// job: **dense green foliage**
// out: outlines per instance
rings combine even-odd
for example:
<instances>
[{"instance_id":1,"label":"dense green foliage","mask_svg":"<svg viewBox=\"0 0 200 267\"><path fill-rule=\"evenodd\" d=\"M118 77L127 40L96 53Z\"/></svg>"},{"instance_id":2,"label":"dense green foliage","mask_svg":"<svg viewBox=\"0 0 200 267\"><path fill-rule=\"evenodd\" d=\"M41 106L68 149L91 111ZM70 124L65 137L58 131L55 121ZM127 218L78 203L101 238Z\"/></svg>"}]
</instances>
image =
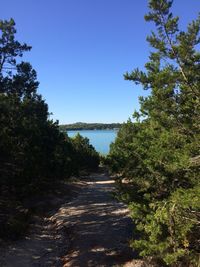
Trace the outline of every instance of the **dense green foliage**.
<instances>
[{"instance_id":1,"label":"dense green foliage","mask_svg":"<svg viewBox=\"0 0 200 267\"><path fill-rule=\"evenodd\" d=\"M120 123L112 123L108 124L98 123L86 123L78 122L73 124L69 124L61 125L59 126L61 131L72 130L97 130L114 129L118 129L122 126L121 125Z\"/></svg>"},{"instance_id":2,"label":"dense green foliage","mask_svg":"<svg viewBox=\"0 0 200 267\"><path fill-rule=\"evenodd\" d=\"M76 164L79 168L76 169L81 170L94 170L98 168L100 162L100 158L98 153L94 148L89 142L89 139L85 137L86 138L83 137L79 134L77 134L72 140L73 147L75 151L75 160Z\"/></svg>"},{"instance_id":3,"label":"dense green foliage","mask_svg":"<svg viewBox=\"0 0 200 267\"><path fill-rule=\"evenodd\" d=\"M129 205L133 219L139 234L139 238L132 240L132 246L140 251L140 256L153 257L161 261L161 267L165 264L172 266L200 266L200 260L199 256L200 250L200 54L199 50L200 40L200 17L189 24L186 31L180 30L178 26L178 17L174 17L170 10L173 1L165 0L149 0L150 12L144 17L148 21L154 21L157 31L152 33L147 39L153 49L145 66L146 71L135 70L131 73L125 73L125 79L143 85L144 90L149 90L149 97L140 97L140 111L134 113L135 123L130 120L119 130L116 142L112 144L110 153L107 160L112 171L119 174L118 179L121 190L121 196ZM125 177L127 183L121 183Z\"/></svg>"},{"instance_id":4,"label":"dense green foliage","mask_svg":"<svg viewBox=\"0 0 200 267\"><path fill-rule=\"evenodd\" d=\"M90 145L88 141L80 136L72 140L59 131L58 123L49 119L48 105L46 104L41 95L37 93L38 84L36 72L28 62L19 61L24 52L32 49L25 44L21 44L15 40L15 24L12 19L9 21L0 21L0 193L0 223L1 225L0 236L9 232L9 224L10 218L9 209L12 210L22 205L23 199L35 194L43 192L53 187L53 184L59 180L67 178L74 174L78 173L83 169L98 168L98 155ZM84 157L83 161L76 160L80 157Z\"/></svg>"}]
</instances>

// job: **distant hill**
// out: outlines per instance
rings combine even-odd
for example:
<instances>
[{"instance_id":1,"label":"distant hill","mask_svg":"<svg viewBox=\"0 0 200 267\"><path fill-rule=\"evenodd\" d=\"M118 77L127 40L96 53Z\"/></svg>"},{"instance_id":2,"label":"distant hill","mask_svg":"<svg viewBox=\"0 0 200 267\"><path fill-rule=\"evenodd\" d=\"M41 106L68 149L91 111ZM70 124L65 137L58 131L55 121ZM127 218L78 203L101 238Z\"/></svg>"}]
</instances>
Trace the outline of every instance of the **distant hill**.
<instances>
[{"instance_id":1,"label":"distant hill","mask_svg":"<svg viewBox=\"0 0 200 267\"><path fill-rule=\"evenodd\" d=\"M70 124L59 125L59 127L61 131L72 130L97 130L114 129L118 129L120 128L122 124L120 123L111 123L107 124L101 123L90 123L76 122L78 123Z\"/></svg>"}]
</instances>

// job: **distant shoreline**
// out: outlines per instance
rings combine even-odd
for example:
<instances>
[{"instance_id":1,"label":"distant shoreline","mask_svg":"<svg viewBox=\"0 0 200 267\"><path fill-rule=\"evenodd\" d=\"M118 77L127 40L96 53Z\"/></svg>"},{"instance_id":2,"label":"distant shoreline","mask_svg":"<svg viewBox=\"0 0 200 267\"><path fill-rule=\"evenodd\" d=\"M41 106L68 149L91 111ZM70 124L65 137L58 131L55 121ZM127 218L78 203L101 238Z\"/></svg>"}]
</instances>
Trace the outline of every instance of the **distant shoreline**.
<instances>
[{"instance_id":1,"label":"distant shoreline","mask_svg":"<svg viewBox=\"0 0 200 267\"><path fill-rule=\"evenodd\" d=\"M112 129L72 129L60 130L63 131L71 132L76 131L81 131L79 132L84 131L119 131L120 128L114 128Z\"/></svg>"},{"instance_id":2,"label":"distant shoreline","mask_svg":"<svg viewBox=\"0 0 200 267\"><path fill-rule=\"evenodd\" d=\"M120 123L112 123L108 124L98 123L73 123L75 124L71 124L59 125L59 129L62 131L73 131L90 130L119 130L121 128L122 124Z\"/></svg>"}]
</instances>

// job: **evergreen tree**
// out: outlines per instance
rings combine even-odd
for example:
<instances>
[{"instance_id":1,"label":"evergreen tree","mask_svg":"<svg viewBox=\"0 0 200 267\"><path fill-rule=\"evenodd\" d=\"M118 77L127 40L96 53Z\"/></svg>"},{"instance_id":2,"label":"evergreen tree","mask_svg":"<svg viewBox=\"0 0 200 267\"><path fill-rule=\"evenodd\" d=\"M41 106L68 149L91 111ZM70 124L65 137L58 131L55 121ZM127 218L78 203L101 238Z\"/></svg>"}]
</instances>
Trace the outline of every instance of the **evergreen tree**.
<instances>
[{"instance_id":1,"label":"evergreen tree","mask_svg":"<svg viewBox=\"0 0 200 267\"><path fill-rule=\"evenodd\" d=\"M24 215L20 214L18 207L23 206L23 200L26 198L53 188L55 183L59 180L67 178L84 168L94 167L98 167L98 153L89 145L89 141L79 136L80 142L76 139L73 141L64 134L59 131L58 122L53 122L49 117L48 105L37 91L39 85L36 72L29 63L20 60L24 52L28 51L32 48L26 44L19 43L15 38L16 29L14 19L7 21L0 21L0 224L1 222L0 237L13 236L23 231L23 223L20 218L24 218ZM84 160L79 162L79 158ZM77 158L79 163L77 165Z\"/></svg>"},{"instance_id":2,"label":"evergreen tree","mask_svg":"<svg viewBox=\"0 0 200 267\"><path fill-rule=\"evenodd\" d=\"M112 146L108 161L113 169L129 180L129 187L122 186L122 197L129 203L133 219L140 234L139 240L132 240L132 246L140 250L141 256L152 256L163 261L167 264L173 266L199 266L200 236L200 186L199 182L200 174L200 81L200 54L198 50L200 42L200 17L190 23L186 31L180 30L178 26L178 17L174 17L170 10L173 1L165 0L149 0L150 12L145 16L145 20L154 22L157 30L146 38L153 49L145 66L146 71L135 70L131 73L126 73L124 78L138 84L142 84L144 89L150 91L149 97L140 97L140 103L141 107L139 112L135 112L134 116L136 123L130 121L121 128L116 141Z\"/></svg>"},{"instance_id":3,"label":"evergreen tree","mask_svg":"<svg viewBox=\"0 0 200 267\"><path fill-rule=\"evenodd\" d=\"M0 136L1 159L0 164L1 165L0 172L1 177L0 184L6 187L9 191L17 193L21 195L30 193L29 191L39 190L41 185L57 179L57 171L61 174L61 170L57 170L64 164L60 164L60 157L62 156L64 162L67 155L59 155L57 151L63 151L60 147L64 145L62 134L59 132L57 123L54 123L49 119L48 106L42 98L37 92L38 84L36 72L29 63L23 62L17 62L24 52L31 49L25 44L21 44L15 40L15 24L12 19L9 21L0 21L1 36L0 41L0 71L0 110L1 108L0 121L1 125Z\"/></svg>"}]
</instances>

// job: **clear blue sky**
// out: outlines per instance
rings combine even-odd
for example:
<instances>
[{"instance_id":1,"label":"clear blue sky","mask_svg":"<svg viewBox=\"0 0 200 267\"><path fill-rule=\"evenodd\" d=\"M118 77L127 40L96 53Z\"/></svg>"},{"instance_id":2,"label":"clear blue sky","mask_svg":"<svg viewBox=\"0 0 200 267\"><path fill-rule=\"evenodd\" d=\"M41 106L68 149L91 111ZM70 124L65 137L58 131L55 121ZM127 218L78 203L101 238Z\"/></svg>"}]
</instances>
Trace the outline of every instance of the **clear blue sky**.
<instances>
[{"instance_id":1,"label":"clear blue sky","mask_svg":"<svg viewBox=\"0 0 200 267\"><path fill-rule=\"evenodd\" d=\"M145 40L153 25L145 22L143 18L147 10L147 0L7 0L1 1L0 18L5 19L13 17L16 22L18 31L17 39L33 46L32 51L25 55L25 59L29 61L37 71L40 84L39 90L49 105L49 109L53 114L53 119L57 119L62 123L68 123L80 121L87 122L122 122L127 120L138 106L138 96L145 93L140 86L136 86L132 83L123 80L123 73L130 71L137 67L142 68L148 57L150 49ZM183 29L191 19L195 18L200 10L200 0L175 0L173 11L180 16Z\"/></svg>"}]
</instances>

